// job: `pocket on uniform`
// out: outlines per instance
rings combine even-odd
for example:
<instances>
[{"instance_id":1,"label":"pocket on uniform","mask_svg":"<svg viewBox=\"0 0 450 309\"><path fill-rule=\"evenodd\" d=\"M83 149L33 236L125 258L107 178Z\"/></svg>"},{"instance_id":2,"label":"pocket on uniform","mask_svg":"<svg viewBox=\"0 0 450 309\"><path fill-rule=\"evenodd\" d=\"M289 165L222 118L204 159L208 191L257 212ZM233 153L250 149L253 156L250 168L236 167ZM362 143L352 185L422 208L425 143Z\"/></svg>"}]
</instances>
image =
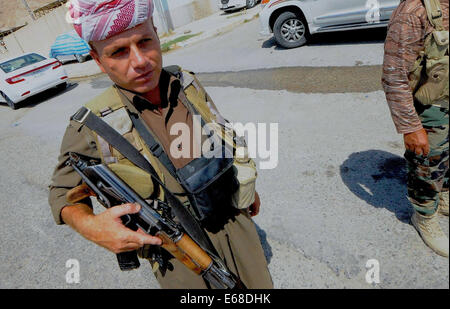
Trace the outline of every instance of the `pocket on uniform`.
<instances>
[{"instance_id":1,"label":"pocket on uniform","mask_svg":"<svg viewBox=\"0 0 450 309\"><path fill-rule=\"evenodd\" d=\"M120 134L123 135L127 133L131 132L132 128L133 127L132 122L125 108L122 108L115 111L110 114L103 117L102 119L113 128Z\"/></svg>"},{"instance_id":2,"label":"pocket on uniform","mask_svg":"<svg viewBox=\"0 0 450 309\"><path fill-rule=\"evenodd\" d=\"M234 193L233 198L233 206L238 209L245 209L252 205L255 202L256 186L257 173L256 166L253 160L249 159L245 160L240 159L236 159L233 165L239 185L239 189Z\"/></svg>"},{"instance_id":3,"label":"pocket on uniform","mask_svg":"<svg viewBox=\"0 0 450 309\"><path fill-rule=\"evenodd\" d=\"M447 96L448 98L448 84L449 64L449 60L448 56L440 59L427 59L426 70L427 75L427 79L425 83L419 88L415 94L415 98L423 104L426 105L438 104L440 100L445 98Z\"/></svg>"},{"instance_id":4,"label":"pocket on uniform","mask_svg":"<svg viewBox=\"0 0 450 309\"><path fill-rule=\"evenodd\" d=\"M416 106L416 110L418 111L421 122L424 127L433 127L448 126L448 110L444 108L436 106L425 106Z\"/></svg>"}]
</instances>

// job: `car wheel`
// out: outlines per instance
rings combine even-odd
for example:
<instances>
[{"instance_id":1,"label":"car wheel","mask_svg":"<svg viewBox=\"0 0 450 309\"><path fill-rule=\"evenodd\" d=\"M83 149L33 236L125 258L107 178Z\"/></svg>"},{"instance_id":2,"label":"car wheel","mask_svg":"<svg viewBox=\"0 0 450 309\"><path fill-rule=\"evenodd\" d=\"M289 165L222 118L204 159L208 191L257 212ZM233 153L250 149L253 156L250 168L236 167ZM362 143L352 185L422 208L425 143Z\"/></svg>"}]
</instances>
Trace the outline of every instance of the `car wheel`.
<instances>
[{"instance_id":1,"label":"car wheel","mask_svg":"<svg viewBox=\"0 0 450 309\"><path fill-rule=\"evenodd\" d=\"M76 54L75 57L78 62L81 63L85 61L84 57L82 55Z\"/></svg>"},{"instance_id":2,"label":"car wheel","mask_svg":"<svg viewBox=\"0 0 450 309\"><path fill-rule=\"evenodd\" d=\"M247 0L246 3L247 10L248 9L253 8L256 4L257 0Z\"/></svg>"},{"instance_id":3,"label":"car wheel","mask_svg":"<svg viewBox=\"0 0 450 309\"><path fill-rule=\"evenodd\" d=\"M283 47L288 48L292 48L299 47L306 44L309 34L306 26L304 20L292 12L283 12L277 19L274 25L274 35L277 43Z\"/></svg>"},{"instance_id":4,"label":"car wheel","mask_svg":"<svg viewBox=\"0 0 450 309\"><path fill-rule=\"evenodd\" d=\"M14 110L16 110L18 108L16 104L5 94L0 92L0 94L5 100L8 106Z\"/></svg>"}]
</instances>

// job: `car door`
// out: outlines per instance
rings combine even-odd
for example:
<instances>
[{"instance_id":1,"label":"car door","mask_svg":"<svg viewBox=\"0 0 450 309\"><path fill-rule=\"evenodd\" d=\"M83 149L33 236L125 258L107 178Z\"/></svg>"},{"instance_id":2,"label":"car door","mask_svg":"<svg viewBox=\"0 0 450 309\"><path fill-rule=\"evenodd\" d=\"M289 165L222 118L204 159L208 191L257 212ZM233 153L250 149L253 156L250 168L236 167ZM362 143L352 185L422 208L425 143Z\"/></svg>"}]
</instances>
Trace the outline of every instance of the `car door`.
<instances>
[{"instance_id":1,"label":"car door","mask_svg":"<svg viewBox=\"0 0 450 309\"><path fill-rule=\"evenodd\" d=\"M391 16L394 11L398 6L400 2L400 0L378 0L380 3L380 18L381 22L385 22L389 21Z\"/></svg>"},{"instance_id":2,"label":"car door","mask_svg":"<svg viewBox=\"0 0 450 309\"><path fill-rule=\"evenodd\" d=\"M364 23L368 9L367 8L367 0L315 0L310 2L313 7L314 23L321 28L334 27L352 24Z\"/></svg>"}]
</instances>

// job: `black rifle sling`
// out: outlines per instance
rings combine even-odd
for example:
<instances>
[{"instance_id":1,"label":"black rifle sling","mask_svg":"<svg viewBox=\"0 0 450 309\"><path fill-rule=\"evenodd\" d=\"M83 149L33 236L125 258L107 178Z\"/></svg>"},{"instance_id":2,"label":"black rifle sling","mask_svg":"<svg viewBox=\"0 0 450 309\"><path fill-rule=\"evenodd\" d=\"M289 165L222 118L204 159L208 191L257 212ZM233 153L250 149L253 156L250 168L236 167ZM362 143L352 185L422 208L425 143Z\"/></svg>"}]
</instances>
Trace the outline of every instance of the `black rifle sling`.
<instances>
[{"instance_id":1,"label":"black rifle sling","mask_svg":"<svg viewBox=\"0 0 450 309\"><path fill-rule=\"evenodd\" d=\"M163 189L168 202L174 212L175 216L179 219L181 224L189 235L195 240L200 247L212 256L218 257L219 255L202 229L199 224L179 200L163 183L152 166L142 154L121 135L100 118L83 106L71 119L85 125L90 129L94 131L129 160L138 167L148 172L151 176Z\"/></svg>"},{"instance_id":2,"label":"black rifle sling","mask_svg":"<svg viewBox=\"0 0 450 309\"><path fill-rule=\"evenodd\" d=\"M147 145L152 154L156 157L175 179L177 179L176 169L161 145L155 139L141 119L137 114L128 111L128 113L132 122L139 134Z\"/></svg>"}]
</instances>

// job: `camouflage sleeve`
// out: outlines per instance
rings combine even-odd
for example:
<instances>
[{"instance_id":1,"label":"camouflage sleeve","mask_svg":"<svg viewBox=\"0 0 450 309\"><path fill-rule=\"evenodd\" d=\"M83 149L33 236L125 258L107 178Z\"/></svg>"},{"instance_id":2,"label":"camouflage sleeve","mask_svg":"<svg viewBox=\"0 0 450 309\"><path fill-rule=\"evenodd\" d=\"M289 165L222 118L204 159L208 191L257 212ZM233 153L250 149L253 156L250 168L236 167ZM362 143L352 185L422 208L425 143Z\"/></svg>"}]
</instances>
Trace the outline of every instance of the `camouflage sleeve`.
<instances>
[{"instance_id":1,"label":"camouflage sleeve","mask_svg":"<svg viewBox=\"0 0 450 309\"><path fill-rule=\"evenodd\" d=\"M385 51L382 82L383 86L394 123L398 132L402 134L409 133L422 129L422 125L414 106L413 96L409 82L409 73L413 66L421 50L423 49L424 27L421 20L417 15L405 11L405 6L407 2L403 2L393 14L389 28L385 44Z\"/></svg>"},{"instance_id":2,"label":"camouflage sleeve","mask_svg":"<svg viewBox=\"0 0 450 309\"><path fill-rule=\"evenodd\" d=\"M70 167L66 165L69 153L72 152L95 159L100 159L100 156L97 150L95 139L90 133L87 128L76 123L71 122L67 128L63 139L57 165L52 178L52 182L50 186L49 198L49 202L54 219L57 224L64 224L64 223L60 215L63 208L67 206L66 193L71 189L81 184L81 177ZM93 206L89 198L82 202L92 207Z\"/></svg>"}]
</instances>

